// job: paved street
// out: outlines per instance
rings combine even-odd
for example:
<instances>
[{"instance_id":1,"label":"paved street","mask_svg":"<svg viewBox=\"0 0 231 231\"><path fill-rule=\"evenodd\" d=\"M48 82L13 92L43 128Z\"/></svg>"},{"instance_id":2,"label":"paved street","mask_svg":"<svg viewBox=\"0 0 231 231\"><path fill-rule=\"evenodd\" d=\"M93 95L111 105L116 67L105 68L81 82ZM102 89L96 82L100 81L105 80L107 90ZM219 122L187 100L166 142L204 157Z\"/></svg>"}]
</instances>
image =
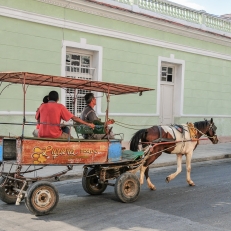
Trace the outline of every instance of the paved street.
<instances>
[{"instance_id":1,"label":"paved street","mask_svg":"<svg viewBox=\"0 0 231 231\"><path fill-rule=\"evenodd\" d=\"M101 230L106 231L182 231L198 230L203 231L223 231L230 230L231 224L230 216L231 210L231 205L230 171L231 159L222 159L224 160L209 161L192 164L192 178L196 184L195 188L187 186L185 178L185 167L179 176L169 184L165 183L165 177L169 174L175 171L175 166L170 166L159 168L152 168L150 172L151 180L157 186L157 191L151 191L147 188L146 183L142 186L138 200L132 203L127 204L119 202L116 198L113 187L108 187L103 195L97 196L90 196L83 190L80 179L62 181L54 183L58 189L60 197L58 205L51 215L40 217L36 217L28 212L23 202L18 206L5 204L0 201L0 231L7 231L16 230L20 231L29 230L66 230L89 231Z\"/></svg>"}]
</instances>

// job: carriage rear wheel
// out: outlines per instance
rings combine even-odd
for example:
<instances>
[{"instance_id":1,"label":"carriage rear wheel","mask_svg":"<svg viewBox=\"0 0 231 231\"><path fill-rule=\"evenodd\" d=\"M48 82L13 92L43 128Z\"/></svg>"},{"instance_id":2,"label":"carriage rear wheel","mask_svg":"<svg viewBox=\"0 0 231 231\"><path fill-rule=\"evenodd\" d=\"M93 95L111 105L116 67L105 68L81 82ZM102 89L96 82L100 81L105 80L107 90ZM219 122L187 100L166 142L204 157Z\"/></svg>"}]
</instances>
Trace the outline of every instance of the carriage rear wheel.
<instances>
[{"instance_id":1,"label":"carriage rear wheel","mask_svg":"<svg viewBox=\"0 0 231 231\"><path fill-rule=\"evenodd\" d=\"M82 179L82 184L84 191L91 195L99 195L103 193L106 190L107 186L106 184L100 184L99 182L99 178L96 174L95 176L95 169L90 169L88 172L86 178L85 175Z\"/></svg>"},{"instance_id":2,"label":"carriage rear wheel","mask_svg":"<svg viewBox=\"0 0 231 231\"><path fill-rule=\"evenodd\" d=\"M136 175L128 172L127 172L125 173L124 173L117 178L114 190L116 195L119 200L125 203L128 203L136 201L139 195L140 191L140 184L139 180Z\"/></svg>"},{"instance_id":3,"label":"carriage rear wheel","mask_svg":"<svg viewBox=\"0 0 231 231\"><path fill-rule=\"evenodd\" d=\"M23 182L22 182L15 180L7 178L7 179L3 177L0 177L0 199L4 202L8 204L15 204L16 202L19 191L14 190L16 189L21 189L23 185ZM23 200L25 196L25 194L22 194L22 196L21 200ZM27 188L27 184L24 189L25 191ZM1 187L2 184L4 184L5 185Z\"/></svg>"},{"instance_id":4,"label":"carriage rear wheel","mask_svg":"<svg viewBox=\"0 0 231 231\"><path fill-rule=\"evenodd\" d=\"M56 207L59 200L59 197L57 189L50 183L45 181L39 181L32 184L27 191L27 196L25 200L26 205L29 211L37 216L46 215L50 213Z\"/></svg>"}]
</instances>

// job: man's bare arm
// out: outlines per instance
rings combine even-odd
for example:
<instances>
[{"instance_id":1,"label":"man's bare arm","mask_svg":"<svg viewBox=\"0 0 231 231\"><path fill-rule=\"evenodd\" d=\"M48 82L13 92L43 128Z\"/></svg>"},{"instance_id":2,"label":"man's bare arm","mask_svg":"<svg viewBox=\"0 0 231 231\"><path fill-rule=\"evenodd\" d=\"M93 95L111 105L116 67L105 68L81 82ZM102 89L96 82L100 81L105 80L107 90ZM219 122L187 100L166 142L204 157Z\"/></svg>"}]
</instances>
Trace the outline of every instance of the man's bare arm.
<instances>
[{"instance_id":1,"label":"man's bare arm","mask_svg":"<svg viewBox=\"0 0 231 231\"><path fill-rule=\"evenodd\" d=\"M79 118L80 117L73 116L71 119L76 122L81 123L90 127L93 129L95 128L95 125L92 123L88 123Z\"/></svg>"}]
</instances>

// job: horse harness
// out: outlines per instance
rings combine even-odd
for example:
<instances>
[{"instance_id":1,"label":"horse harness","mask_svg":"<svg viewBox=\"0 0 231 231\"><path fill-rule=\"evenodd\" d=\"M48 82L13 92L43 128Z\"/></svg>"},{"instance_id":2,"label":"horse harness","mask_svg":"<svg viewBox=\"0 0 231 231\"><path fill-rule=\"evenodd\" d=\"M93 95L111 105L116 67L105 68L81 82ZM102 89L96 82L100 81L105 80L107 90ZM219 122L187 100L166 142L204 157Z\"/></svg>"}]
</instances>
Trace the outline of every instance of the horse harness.
<instances>
[{"instance_id":1,"label":"horse harness","mask_svg":"<svg viewBox=\"0 0 231 231\"><path fill-rule=\"evenodd\" d=\"M162 137L162 128L161 126L157 126L159 131L159 135L160 134L158 139L153 140L152 143L167 142L172 142L176 141L176 136L173 128L175 128L178 132L182 133L182 138L185 138L185 131L186 131L183 126L181 125L172 124L172 125L168 127L171 128L173 132L174 136L174 138L173 139L165 138Z\"/></svg>"}]
</instances>

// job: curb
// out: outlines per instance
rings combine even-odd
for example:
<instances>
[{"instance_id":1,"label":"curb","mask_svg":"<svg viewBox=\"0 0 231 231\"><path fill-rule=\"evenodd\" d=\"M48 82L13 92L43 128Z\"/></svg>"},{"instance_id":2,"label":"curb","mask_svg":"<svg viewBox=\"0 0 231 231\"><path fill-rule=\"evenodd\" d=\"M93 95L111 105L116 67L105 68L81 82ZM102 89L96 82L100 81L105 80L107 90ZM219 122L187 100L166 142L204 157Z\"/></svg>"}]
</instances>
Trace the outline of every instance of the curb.
<instances>
[{"instance_id":1,"label":"curb","mask_svg":"<svg viewBox=\"0 0 231 231\"><path fill-rule=\"evenodd\" d=\"M196 158L192 159L191 163L201 162L214 160L218 160L222 159L231 158L231 154L223 154L223 155L208 157ZM154 164L150 165L150 168L157 168L161 167L172 166L177 164L176 161L170 161L172 162L167 162L156 164ZM186 164L186 161L184 160L183 159L182 164Z\"/></svg>"},{"instance_id":2,"label":"curb","mask_svg":"<svg viewBox=\"0 0 231 231\"><path fill-rule=\"evenodd\" d=\"M192 163L202 162L214 160L219 160L229 158L231 158L231 154L223 154L221 155L209 157L205 157L192 159ZM78 179L82 178L82 171L80 174L80 172L78 173L68 174L61 176L59 181L62 181L74 179ZM158 168L163 167L172 166L176 165L176 161L169 161L171 162L167 162L156 164L152 164L151 163L150 168ZM184 160L183 159L182 164L184 164L187 162ZM50 180L53 182L59 182L56 180Z\"/></svg>"}]
</instances>

